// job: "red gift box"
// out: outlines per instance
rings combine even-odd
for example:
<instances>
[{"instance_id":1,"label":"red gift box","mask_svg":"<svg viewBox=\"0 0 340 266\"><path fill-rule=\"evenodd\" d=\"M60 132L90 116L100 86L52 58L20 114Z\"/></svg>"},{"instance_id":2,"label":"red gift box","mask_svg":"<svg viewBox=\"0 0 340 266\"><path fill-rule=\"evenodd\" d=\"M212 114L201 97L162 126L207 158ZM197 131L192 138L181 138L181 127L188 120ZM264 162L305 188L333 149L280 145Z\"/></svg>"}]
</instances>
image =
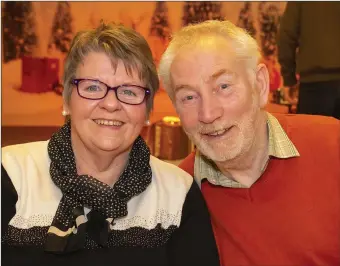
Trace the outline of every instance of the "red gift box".
<instances>
[{"instance_id":1,"label":"red gift box","mask_svg":"<svg viewBox=\"0 0 340 266\"><path fill-rule=\"evenodd\" d=\"M44 92L53 91L54 86L59 85L59 59L53 58L44 58L26 57L26 56L22 58L22 82L21 91L25 92L36 93L40 93Z\"/></svg>"},{"instance_id":2,"label":"red gift box","mask_svg":"<svg viewBox=\"0 0 340 266\"><path fill-rule=\"evenodd\" d=\"M275 68L273 68L272 71L269 72L270 78L270 91L272 92L278 90L280 88L282 80L281 81L281 76L279 70Z\"/></svg>"}]
</instances>

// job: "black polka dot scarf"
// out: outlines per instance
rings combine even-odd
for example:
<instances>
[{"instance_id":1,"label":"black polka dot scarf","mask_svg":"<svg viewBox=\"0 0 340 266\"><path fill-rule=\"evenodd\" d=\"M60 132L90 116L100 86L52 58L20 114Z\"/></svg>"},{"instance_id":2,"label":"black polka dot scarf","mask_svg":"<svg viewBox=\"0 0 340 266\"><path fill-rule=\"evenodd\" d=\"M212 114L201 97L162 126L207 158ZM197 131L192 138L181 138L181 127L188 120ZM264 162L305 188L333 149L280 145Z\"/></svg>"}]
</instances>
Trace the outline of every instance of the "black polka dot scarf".
<instances>
[{"instance_id":1,"label":"black polka dot scarf","mask_svg":"<svg viewBox=\"0 0 340 266\"><path fill-rule=\"evenodd\" d=\"M88 175L78 175L76 168L75 159L71 143L71 127L68 121L62 128L51 137L48 146L48 153L51 161L50 168L50 174L55 185L59 187L63 195L58 207L54 218L52 224L49 229L45 245L45 251L56 253L69 253L84 248L85 244L86 235L98 243L99 246L106 247L110 230L110 225L114 224L115 219L128 215L127 203L131 198L143 192L151 182L152 174L151 168L149 162L150 156L150 152L144 140L139 136L134 143L130 153L128 163L124 171L118 180L112 188L93 177ZM84 212L84 206L91 210L87 215Z\"/></svg>"}]
</instances>

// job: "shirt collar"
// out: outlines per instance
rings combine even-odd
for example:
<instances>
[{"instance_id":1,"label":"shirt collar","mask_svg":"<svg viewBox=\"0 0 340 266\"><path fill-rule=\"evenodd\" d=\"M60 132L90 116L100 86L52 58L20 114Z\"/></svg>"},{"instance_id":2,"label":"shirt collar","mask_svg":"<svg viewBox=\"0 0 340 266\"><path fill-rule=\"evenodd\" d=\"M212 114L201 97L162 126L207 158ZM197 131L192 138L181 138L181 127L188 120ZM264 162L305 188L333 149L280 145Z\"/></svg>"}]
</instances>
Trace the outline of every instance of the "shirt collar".
<instances>
[{"instance_id":1,"label":"shirt collar","mask_svg":"<svg viewBox=\"0 0 340 266\"><path fill-rule=\"evenodd\" d=\"M286 158L299 157L300 155L295 146L288 137L286 133L276 118L272 115L268 113L267 123L269 136L269 156L272 156L278 158Z\"/></svg>"},{"instance_id":2,"label":"shirt collar","mask_svg":"<svg viewBox=\"0 0 340 266\"><path fill-rule=\"evenodd\" d=\"M268 142L268 153L270 157L282 158L286 158L299 157L300 155L295 146L288 137L284 130L276 118L272 114L267 113ZM245 186L231 179L230 180L231 176L224 176L217 168L213 161L208 159L197 150L195 158L194 170L196 182L197 180L200 185L202 179L207 179L211 184L227 187L240 188L244 188ZM266 169L264 167L263 171Z\"/></svg>"}]
</instances>

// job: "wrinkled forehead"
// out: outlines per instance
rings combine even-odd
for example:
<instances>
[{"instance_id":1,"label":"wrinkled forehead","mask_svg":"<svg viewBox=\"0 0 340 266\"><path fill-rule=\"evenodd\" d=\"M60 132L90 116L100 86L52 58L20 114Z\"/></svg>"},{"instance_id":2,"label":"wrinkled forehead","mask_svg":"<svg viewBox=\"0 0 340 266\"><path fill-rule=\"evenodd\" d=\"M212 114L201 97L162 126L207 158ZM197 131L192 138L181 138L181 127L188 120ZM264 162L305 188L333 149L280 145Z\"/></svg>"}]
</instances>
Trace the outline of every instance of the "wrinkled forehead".
<instances>
[{"instance_id":1,"label":"wrinkled forehead","mask_svg":"<svg viewBox=\"0 0 340 266\"><path fill-rule=\"evenodd\" d=\"M206 81L219 75L227 75L230 77L237 78L247 74L245 60L238 56L231 42L222 37L214 37L208 38L202 38L191 44L186 45L179 49L174 59L170 68L171 81L173 85L176 84L190 81L192 79L201 79Z\"/></svg>"},{"instance_id":2,"label":"wrinkled forehead","mask_svg":"<svg viewBox=\"0 0 340 266\"><path fill-rule=\"evenodd\" d=\"M211 56L215 55L218 57L223 57L223 59L227 59L229 61L241 61L244 56L240 50L241 46L237 43L228 37L224 36L216 35L209 35L205 35L199 36L191 40L187 41L178 47L177 48L177 55L190 52L194 53L195 52L198 54L202 52L210 53Z\"/></svg>"}]
</instances>

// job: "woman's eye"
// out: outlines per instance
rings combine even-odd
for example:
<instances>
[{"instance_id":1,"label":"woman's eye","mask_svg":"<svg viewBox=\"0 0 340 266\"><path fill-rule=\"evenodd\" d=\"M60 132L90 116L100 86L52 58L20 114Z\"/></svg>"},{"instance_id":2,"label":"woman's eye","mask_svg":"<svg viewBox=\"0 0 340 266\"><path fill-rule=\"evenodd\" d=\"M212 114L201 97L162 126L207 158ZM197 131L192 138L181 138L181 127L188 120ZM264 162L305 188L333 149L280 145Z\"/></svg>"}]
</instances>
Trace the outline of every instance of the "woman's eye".
<instances>
[{"instance_id":1,"label":"woman's eye","mask_svg":"<svg viewBox=\"0 0 340 266\"><path fill-rule=\"evenodd\" d=\"M96 91L100 90L100 87L98 86L89 86L87 89L87 91L93 91L91 92Z\"/></svg>"},{"instance_id":2,"label":"woman's eye","mask_svg":"<svg viewBox=\"0 0 340 266\"><path fill-rule=\"evenodd\" d=\"M137 96L137 94L131 90L123 90L122 93L123 95L128 96L133 96L133 97Z\"/></svg>"},{"instance_id":3,"label":"woman's eye","mask_svg":"<svg viewBox=\"0 0 340 266\"><path fill-rule=\"evenodd\" d=\"M136 94L130 90L125 90L124 89L123 94L130 96L136 96Z\"/></svg>"}]
</instances>

